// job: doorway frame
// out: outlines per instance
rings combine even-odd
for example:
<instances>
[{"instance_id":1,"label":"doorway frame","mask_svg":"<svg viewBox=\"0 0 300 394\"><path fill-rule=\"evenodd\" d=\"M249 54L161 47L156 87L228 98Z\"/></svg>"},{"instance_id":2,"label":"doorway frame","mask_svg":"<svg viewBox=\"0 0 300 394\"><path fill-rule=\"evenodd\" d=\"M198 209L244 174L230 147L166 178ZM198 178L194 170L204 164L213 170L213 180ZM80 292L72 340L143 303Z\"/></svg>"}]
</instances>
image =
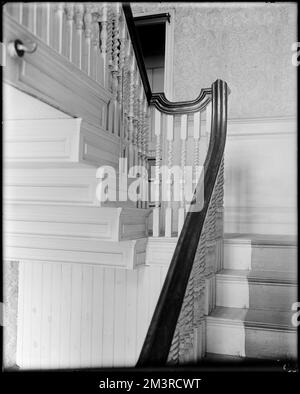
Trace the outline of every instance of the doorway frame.
<instances>
[{"instance_id":1,"label":"doorway frame","mask_svg":"<svg viewBox=\"0 0 300 394\"><path fill-rule=\"evenodd\" d=\"M134 18L139 17L145 17L162 13L168 13L170 16L169 21L166 21L165 26L165 50L164 73L164 93L166 97L169 101L172 101L174 97L174 36L174 30L175 14L175 10L170 8L171 9L165 9L160 12L151 11L143 12L138 12L133 15Z\"/></svg>"}]
</instances>

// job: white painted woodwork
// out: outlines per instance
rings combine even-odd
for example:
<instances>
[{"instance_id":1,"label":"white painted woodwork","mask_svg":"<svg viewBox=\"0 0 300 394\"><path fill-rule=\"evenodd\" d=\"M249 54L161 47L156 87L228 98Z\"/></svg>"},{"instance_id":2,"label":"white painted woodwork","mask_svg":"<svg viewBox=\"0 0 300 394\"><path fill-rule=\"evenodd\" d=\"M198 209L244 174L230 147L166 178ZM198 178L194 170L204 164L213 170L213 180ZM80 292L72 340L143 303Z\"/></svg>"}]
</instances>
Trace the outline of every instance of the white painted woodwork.
<instances>
[{"instance_id":1,"label":"white painted woodwork","mask_svg":"<svg viewBox=\"0 0 300 394\"><path fill-rule=\"evenodd\" d=\"M215 308L216 304L216 277L214 273L205 278L205 302L204 306L205 310L204 314L207 315Z\"/></svg>"},{"instance_id":2,"label":"white painted woodwork","mask_svg":"<svg viewBox=\"0 0 300 394\"><path fill-rule=\"evenodd\" d=\"M83 206L80 207L68 205L36 204L5 204L3 210L5 225L5 232L12 234L25 235L48 236L68 238L88 238L110 241L119 241L143 238L147 236L147 218L149 214L148 210L133 208L118 208Z\"/></svg>"},{"instance_id":3,"label":"white painted woodwork","mask_svg":"<svg viewBox=\"0 0 300 394\"><path fill-rule=\"evenodd\" d=\"M246 276L238 277L233 275L229 276L221 275L218 272L216 275L216 306L226 306L240 308L249 308L249 303L250 293L249 284Z\"/></svg>"},{"instance_id":4,"label":"white painted woodwork","mask_svg":"<svg viewBox=\"0 0 300 394\"><path fill-rule=\"evenodd\" d=\"M8 56L7 66L4 71L4 80L10 84L60 109L73 117L82 118L84 123L108 132L116 137L122 137L121 130L122 107L125 103L125 95L120 94L125 87L123 77L128 72L126 68L130 62L129 114L129 126L127 154L132 166L134 158L138 153L135 149L136 124L139 114L135 113L138 94L136 87L141 85L141 79L128 33L121 7L117 4L100 4L60 3L40 5L32 3L24 6L5 7L4 30L4 45L21 38L25 42L36 42L37 50L32 54L27 54L22 58L12 58ZM93 145L97 149L99 144L95 143L83 149L84 154L95 157L99 152L93 150ZM124 46L127 41L129 52L126 52Z\"/></svg>"},{"instance_id":5,"label":"white painted woodwork","mask_svg":"<svg viewBox=\"0 0 300 394\"><path fill-rule=\"evenodd\" d=\"M73 58L73 41L74 37L73 33L74 29L74 5L71 3L67 3L65 6L66 18L65 39L65 54L69 61L72 62Z\"/></svg>"},{"instance_id":6,"label":"white painted woodwork","mask_svg":"<svg viewBox=\"0 0 300 394\"><path fill-rule=\"evenodd\" d=\"M65 113L23 92L4 82L2 86L3 102L3 120L6 121L10 120L43 119L67 119L71 117Z\"/></svg>"},{"instance_id":7,"label":"white painted woodwork","mask_svg":"<svg viewBox=\"0 0 300 394\"><path fill-rule=\"evenodd\" d=\"M104 128L96 127L87 122L83 122L82 127L80 147L80 156L82 161L88 164L99 166L106 165L110 165L114 167L114 168L118 168L119 164L119 158L120 140L118 136L107 133Z\"/></svg>"},{"instance_id":8,"label":"white painted woodwork","mask_svg":"<svg viewBox=\"0 0 300 394\"><path fill-rule=\"evenodd\" d=\"M172 226L173 216L172 207L173 189L173 185L171 177L171 168L173 164L173 150L174 128L174 119L173 115L166 115L166 135L168 146L167 157L166 157L168 169L167 185L162 184L162 187L167 187L167 191L166 195L167 199L167 206L165 209L165 237L172 237Z\"/></svg>"},{"instance_id":9,"label":"white painted woodwork","mask_svg":"<svg viewBox=\"0 0 300 394\"><path fill-rule=\"evenodd\" d=\"M224 242L224 268L216 274L216 307L207 318L207 352L217 354L268 359L280 359L293 358L297 357L296 344L296 329L292 324L292 312L291 307L297 300L297 283L296 274L297 270L296 245L296 237L287 235L259 234L235 234L226 234Z\"/></svg>"},{"instance_id":10,"label":"white painted woodwork","mask_svg":"<svg viewBox=\"0 0 300 394\"><path fill-rule=\"evenodd\" d=\"M81 119L58 119L36 120L10 120L4 122L4 145L5 143L4 158L7 163L12 162L75 162L79 160L79 142Z\"/></svg>"},{"instance_id":11,"label":"white painted woodwork","mask_svg":"<svg viewBox=\"0 0 300 394\"><path fill-rule=\"evenodd\" d=\"M7 259L16 260L29 261L34 260L39 262L52 261L56 262L77 263L84 265L96 265L108 267L116 267L124 269L132 269L145 263L146 245L146 239L140 239L120 242L112 241L104 241L93 238L67 238L51 236L46 237L33 235L25 235L5 234L5 249L4 254Z\"/></svg>"},{"instance_id":12,"label":"white painted woodwork","mask_svg":"<svg viewBox=\"0 0 300 394\"><path fill-rule=\"evenodd\" d=\"M153 211L153 236L160 236L160 211L159 207L160 195L160 172L161 150L161 112L154 108L154 131L156 138L155 164L155 178L154 182L155 188L155 194L154 199L155 203L155 207Z\"/></svg>"},{"instance_id":13,"label":"white painted woodwork","mask_svg":"<svg viewBox=\"0 0 300 394\"><path fill-rule=\"evenodd\" d=\"M229 240L225 239L224 242L224 260L223 264L225 269L238 269L251 270L251 254L252 256L251 240L245 238L244 242L240 242L234 243Z\"/></svg>"},{"instance_id":14,"label":"white painted woodwork","mask_svg":"<svg viewBox=\"0 0 300 394\"><path fill-rule=\"evenodd\" d=\"M118 168L119 162L119 152L120 142L119 137L109 134L104 130L81 120L81 118L68 118L66 119L44 119L8 120L4 122L4 142L5 146L4 153L6 162L15 164L19 163L21 167L25 164L28 165L38 166L43 163L51 164L76 163L84 163L95 166L108 165Z\"/></svg>"},{"instance_id":15,"label":"white painted woodwork","mask_svg":"<svg viewBox=\"0 0 300 394\"><path fill-rule=\"evenodd\" d=\"M199 140L200 136L200 112L195 112L193 116L193 126L194 138L195 140Z\"/></svg>"},{"instance_id":16,"label":"white painted woodwork","mask_svg":"<svg viewBox=\"0 0 300 394\"><path fill-rule=\"evenodd\" d=\"M265 271L227 270L225 269L216 274L216 303L218 306L242 308L264 309L271 310L289 310L294 302L297 302L297 294L296 279L294 273L275 271Z\"/></svg>"},{"instance_id":17,"label":"white painted woodwork","mask_svg":"<svg viewBox=\"0 0 300 394\"><path fill-rule=\"evenodd\" d=\"M224 268L226 269L255 270L289 272L297 273L297 243L295 237L270 235L248 234L243 235L239 234L227 234L224 240Z\"/></svg>"},{"instance_id":18,"label":"white painted woodwork","mask_svg":"<svg viewBox=\"0 0 300 394\"><path fill-rule=\"evenodd\" d=\"M27 204L40 204L85 205L95 205L97 181L96 176L96 169L92 167L73 167L31 168L21 168L5 168L3 175L3 198L4 202Z\"/></svg>"},{"instance_id":19,"label":"white painted woodwork","mask_svg":"<svg viewBox=\"0 0 300 394\"><path fill-rule=\"evenodd\" d=\"M211 315L206 318L207 332L207 353L211 353L245 357L251 357L269 359L289 359L297 357L297 330L291 326L291 312L260 310L250 310L246 309L217 307Z\"/></svg>"},{"instance_id":20,"label":"white painted woodwork","mask_svg":"<svg viewBox=\"0 0 300 394\"><path fill-rule=\"evenodd\" d=\"M206 132L207 136L210 136L211 132L211 125L212 107L212 102L210 101L206 107ZM209 138L207 138L207 145L209 142Z\"/></svg>"},{"instance_id":21,"label":"white painted woodwork","mask_svg":"<svg viewBox=\"0 0 300 394\"><path fill-rule=\"evenodd\" d=\"M62 3L57 3L55 6L54 10L53 31L53 46L56 51L61 54L62 53L63 43L63 28L64 8L64 4ZM33 30L33 34L36 34L35 30L34 32Z\"/></svg>"},{"instance_id":22,"label":"white painted woodwork","mask_svg":"<svg viewBox=\"0 0 300 394\"><path fill-rule=\"evenodd\" d=\"M185 217L185 182L186 180L185 171L182 172L180 192L181 197L180 206L178 209L178 235L180 235L181 230L183 226ZM187 115L185 115L187 114L181 115L181 126L180 130L181 148L181 168L184 169L186 164L186 152L187 130Z\"/></svg>"},{"instance_id":23,"label":"white painted woodwork","mask_svg":"<svg viewBox=\"0 0 300 394\"><path fill-rule=\"evenodd\" d=\"M96 126L102 126L104 129L106 121L105 115L106 108L111 96L110 92L106 90L98 83L90 78L86 73L82 72L76 67L71 64L68 59L62 56L39 38L30 33L28 30L11 18L9 15L5 15L4 22L4 40L5 44L15 39L20 38L24 41L37 42L38 46L38 50L33 54L28 55L21 59L13 59L7 56L7 66L4 71L4 81L5 81L50 104L75 117L81 117L88 122Z\"/></svg>"},{"instance_id":24,"label":"white painted woodwork","mask_svg":"<svg viewBox=\"0 0 300 394\"><path fill-rule=\"evenodd\" d=\"M244 325L242 321L227 322L227 321L221 322L216 319L212 319L211 317L207 317L206 342L206 349L207 353L211 353L231 355L245 357L245 330Z\"/></svg>"},{"instance_id":25,"label":"white painted woodwork","mask_svg":"<svg viewBox=\"0 0 300 394\"><path fill-rule=\"evenodd\" d=\"M23 369L74 368L78 367L133 366L137 360L167 269L163 267L142 267L137 270L124 270L54 261L39 263L30 260L20 263L20 293L19 299L18 352L17 363Z\"/></svg>"},{"instance_id":26,"label":"white painted woodwork","mask_svg":"<svg viewBox=\"0 0 300 394\"><path fill-rule=\"evenodd\" d=\"M179 238L173 237L149 237L147 245L147 264L162 266L168 266L172 258L178 239Z\"/></svg>"},{"instance_id":27,"label":"white painted woodwork","mask_svg":"<svg viewBox=\"0 0 300 394\"><path fill-rule=\"evenodd\" d=\"M205 116L203 111L193 114L180 114L179 116L167 115L157 115L158 110L153 108L151 121L152 129L149 138L149 148L151 156L155 158L155 168L157 172L161 172L162 166L167 169L174 165L174 172L178 168L182 169L186 165L190 169L184 174L179 175L180 185L172 184L170 189L172 202L162 201L160 207L156 206L153 211L153 235L158 236L162 233L168 237L172 235L177 236L181 231L184 220L185 214L189 207L188 201L174 201L175 197L178 192L182 194L182 181L188 182L190 177L192 177L193 186L188 190L191 195L197 179L197 173L196 169L200 169L204 162L207 152L207 142L209 137L206 133L206 123ZM158 177L154 175L153 190L153 194L162 192L162 187L165 187L165 192L168 192L168 185L157 182ZM165 132L160 133L161 127ZM159 227L157 223L159 219Z\"/></svg>"},{"instance_id":28,"label":"white painted woodwork","mask_svg":"<svg viewBox=\"0 0 300 394\"><path fill-rule=\"evenodd\" d=\"M17 363L22 369L91 367L134 365L140 351L168 266L145 266L146 257L148 209L140 209L99 207L95 200L96 178L96 166L109 165L117 168L121 144L116 106L112 115L113 125L107 128L108 102L116 98L112 83L119 82L119 75L112 79L109 61L113 61L114 69L118 64L118 24L112 29L112 13L109 9L92 18L89 6L67 4L65 9L62 4L53 5L48 3L43 7L19 7L15 15L5 17L5 43L20 37L24 41L38 42L38 50L33 54L14 59L9 58L5 78L8 87L25 107L14 111L15 102L13 98L6 109L5 138L7 167L5 171L5 258L20 261ZM135 64L134 85L131 90L133 109L133 129L127 134L131 139L127 151L133 151L139 137L140 151L134 151L134 157L144 160L147 153L147 107L144 94L140 94L142 114L136 112L137 87L142 85ZM98 53L97 18L102 23L101 36L102 47Z\"/></svg>"},{"instance_id":29,"label":"white painted woodwork","mask_svg":"<svg viewBox=\"0 0 300 394\"><path fill-rule=\"evenodd\" d=\"M297 234L296 221L297 204L296 199L296 122L294 118L263 118L259 119L229 120L225 150L225 176L224 219L225 232L231 233L266 234Z\"/></svg>"}]
</instances>

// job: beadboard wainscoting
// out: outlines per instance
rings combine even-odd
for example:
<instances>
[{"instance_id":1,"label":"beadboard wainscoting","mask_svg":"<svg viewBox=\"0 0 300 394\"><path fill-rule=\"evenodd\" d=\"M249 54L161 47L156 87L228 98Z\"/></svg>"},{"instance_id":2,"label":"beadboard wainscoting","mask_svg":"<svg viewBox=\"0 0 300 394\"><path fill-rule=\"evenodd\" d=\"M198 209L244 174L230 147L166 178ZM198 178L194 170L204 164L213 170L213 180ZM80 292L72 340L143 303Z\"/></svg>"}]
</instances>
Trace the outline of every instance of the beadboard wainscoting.
<instances>
[{"instance_id":1,"label":"beadboard wainscoting","mask_svg":"<svg viewBox=\"0 0 300 394\"><path fill-rule=\"evenodd\" d=\"M152 316L168 266L145 266L135 270L126 270L81 264L27 261L19 264L19 275L20 275L17 353L17 364L23 369L44 369L90 367L134 366L138 356Z\"/></svg>"}]
</instances>

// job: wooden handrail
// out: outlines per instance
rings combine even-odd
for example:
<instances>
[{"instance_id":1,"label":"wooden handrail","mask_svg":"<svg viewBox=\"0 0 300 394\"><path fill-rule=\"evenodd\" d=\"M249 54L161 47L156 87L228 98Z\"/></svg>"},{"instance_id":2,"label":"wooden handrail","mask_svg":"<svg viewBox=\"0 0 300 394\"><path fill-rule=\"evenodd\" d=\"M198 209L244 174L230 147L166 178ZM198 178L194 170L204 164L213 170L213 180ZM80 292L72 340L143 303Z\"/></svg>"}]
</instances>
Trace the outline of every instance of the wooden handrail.
<instances>
[{"instance_id":1,"label":"wooden handrail","mask_svg":"<svg viewBox=\"0 0 300 394\"><path fill-rule=\"evenodd\" d=\"M122 3L122 7L126 20L128 30L134 51L135 56L139 70L141 79L143 84L146 97L149 104L152 96L152 93L147 74L143 56L141 47L135 25L131 9L129 3Z\"/></svg>"},{"instance_id":2,"label":"wooden handrail","mask_svg":"<svg viewBox=\"0 0 300 394\"><path fill-rule=\"evenodd\" d=\"M227 120L227 98L230 91L225 81L217 80L213 83L211 88L202 89L198 97L194 100L183 102L170 102L163 93L152 93L147 75L143 57L130 6L128 3L123 3L123 9L136 58L148 103L153 105L160 111L169 115L193 113L204 109L212 99L212 115L210 141L204 165L204 184L198 185L191 203L191 208L186 216L182 230L174 252L168 272L147 333L136 367L162 366L166 364L177 322L179 317L195 255L203 228L204 223L224 152L226 138ZM202 209L197 211L194 206L197 201L197 194L204 188L204 201Z\"/></svg>"},{"instance_id":3,"label":"wooden handrail","mask_svg":"<svg viewBox=\"0 0 300 394\"><path fill-rule=\"evenodd\" d=\"M164 113L169 114L174 114L172 115L183 113L193 113L201 110L205 108L211 99L211 88L206 88L201 90L199 96L194 100L182 102L170 102L166 97L164 93L153 93L151 97L150 104L154 105L158 110Z\"/></svg>"},{"instance_id":4,"label":"wooden handrail","mask_svg":"<svg viewBox=\"0 0 300 394\"><path fill-rule=\"evenodd\" d=\"M211 135L206 159L204 165L204 186L204 202L202 210L198 211L191 209L187 214L179 239L174 252L168 272L145 339L136 367L164 366L167 361L172 341L184 298L186 289L193 264L195 255L204 224L205 219L223 156L225 147L227 123L227 104L228 88L226 82L217 79L212 85L212 112ZM193 201L198 200L195 194ZM196 190L201 189L197 186Z\"/></svg>"}]
</instances>

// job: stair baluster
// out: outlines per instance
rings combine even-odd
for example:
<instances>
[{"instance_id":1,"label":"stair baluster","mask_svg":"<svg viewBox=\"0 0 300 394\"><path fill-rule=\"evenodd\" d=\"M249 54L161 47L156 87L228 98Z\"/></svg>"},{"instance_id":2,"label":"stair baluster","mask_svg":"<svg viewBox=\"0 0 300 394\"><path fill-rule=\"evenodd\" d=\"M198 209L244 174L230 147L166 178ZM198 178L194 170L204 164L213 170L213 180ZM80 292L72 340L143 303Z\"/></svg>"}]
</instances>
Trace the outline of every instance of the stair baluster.
<instances>
[{"instance_id":1,"label":"stair baluster","mask_svg":"<svg viewBox=\"0 0 300 394\"><path fill-rule=\"evenodd\" d=\"M160 234L160 174L161 152L161 112L154 108L154 131L156 138L155 162L155 178L154 182L155 190L155 195L154 199L155 203L155 207L153 210L153 236L158 237Z\"/></svg>"},{"instance_id":2,"label":"stair baluster","mask_svg":"<svg viewBox=\"0 0 300 394\"><path fill-rule=\"evenodd\" d=\"M166 184L162 184L163 189L166 185L166 193L165 195L167 200L167 206L165 210L165 237L172 237L172 225L173 221L172 208L173 186L172 170L173 158L173 150L174 128L174 120L173 115L166 115L166 120L167 154L167 168L168 166L166 177Z\"/></svg>"},{"instance_id":3,"label":"stair baluster","mask_svg":"<svg viewBox=\"0 0 300 394\"><path fill-rule=\"evenodd\" d=\"M185 174L186 158L186 154L187 132L187 125L188 127L187 120L188 122L187 114L183 114L180 118L181 118L180 130L181 150L181 166L182 172L180 192L181 192L180 205L179 209L178 210L178 235L179 235L183 226L185 215Z\"/></svg>"}]
</instances>

